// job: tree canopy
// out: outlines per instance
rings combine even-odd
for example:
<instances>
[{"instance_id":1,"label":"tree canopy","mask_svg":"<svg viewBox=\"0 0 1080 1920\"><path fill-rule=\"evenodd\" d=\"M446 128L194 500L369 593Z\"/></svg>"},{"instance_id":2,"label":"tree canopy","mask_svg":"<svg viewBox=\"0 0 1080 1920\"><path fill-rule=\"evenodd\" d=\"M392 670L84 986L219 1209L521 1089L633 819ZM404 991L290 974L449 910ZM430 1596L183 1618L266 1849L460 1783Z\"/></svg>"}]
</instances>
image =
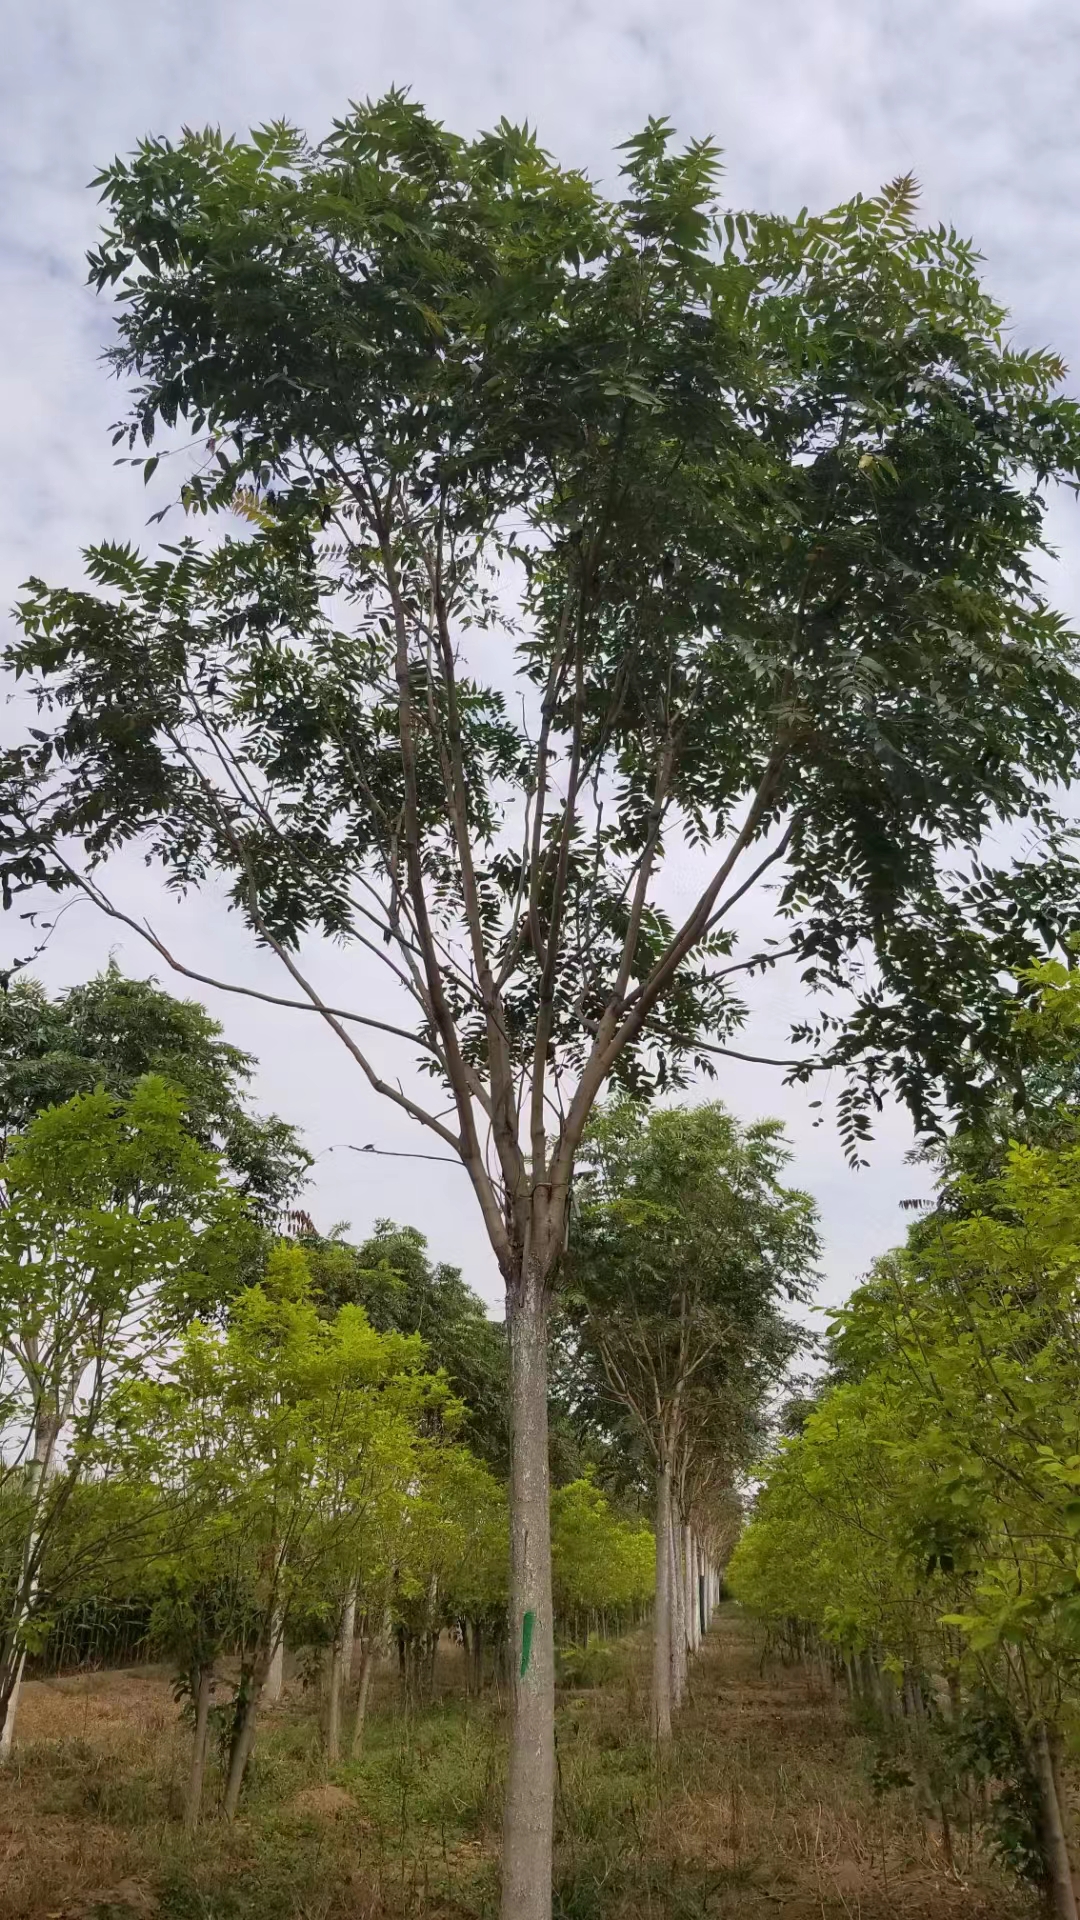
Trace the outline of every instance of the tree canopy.
<instances>
[{"instance_id":1,"label":"tree canopy","mask_svg":"<svg viewBox=\"0 0 1080 1920\"><path fill-rule=\"evenodd\" d=\"M278 1118L251 1114L246 1088L256 1065L252 1057L224 1039L222 1028L197 1001L176 999L151 980L128 980L112 962L96 977L66 989L51 1000L39 982L17 976L0 995L0 1134L19 1131L44 1107L99 1088L124 1099L147 1073L159 1076L183 1093L185 1122L197 1140L220 1153L241 1191L255 1204L273 1212L296 1193L311 1162L293 1127Z\"/></svg>"}]
</instances>

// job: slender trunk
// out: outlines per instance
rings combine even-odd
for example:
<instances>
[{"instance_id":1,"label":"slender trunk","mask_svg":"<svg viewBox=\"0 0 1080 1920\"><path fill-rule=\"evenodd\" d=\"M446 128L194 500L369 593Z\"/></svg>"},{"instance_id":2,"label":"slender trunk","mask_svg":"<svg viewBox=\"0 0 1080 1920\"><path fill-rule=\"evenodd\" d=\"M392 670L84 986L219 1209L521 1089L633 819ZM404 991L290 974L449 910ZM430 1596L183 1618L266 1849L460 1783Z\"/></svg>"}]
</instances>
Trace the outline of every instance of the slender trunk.
<instances>
[{"instance_id":1,"label":"slender trunk","mask_svg":"<svg viewBox=\"0 0 1080 1920\"><path fill-rule=\"evenodd\" d=\"M669 1546L670 1530L670 1473L665 1463L657 1473L655 1524L656 1572L653 1626L653 1661L651 1719L653 1737L658 1742L670 1741L672 1732L671 1711L671 1590L670 1575L671 1559Z\"/></svg>"},{"instance_id":2,"label":"slender trunk","mask_svg":"<svg viewBox=\"0 0 1080 1920\"><path fill-rule=\"evenodd\" d=\"M9 1629L5 1637L4 1670L0 1675L0 1763L5 1763L11 1755L26 1661L26 1648L21 1639L22 1631L30 1615L38 1589L38 1558L42 1524L42 1490L50 1476L60 1432L61 1420L54 1414L39 1414L35 1429L33 1451L27 1470L27 1484L31 1497L30 1517L23 1549L22 1574Z\"/></svg>"},{"instance_id":3,"label":"slender trunk","mask_svg":"<svg viewBox=\"0 0 1080 1920\"><path fill-rule=\"evenodd\" d=\"M692 1530L688 1524L684 1527L684 1583L686 1644L688 1654L692 1655L697 1649L696 1623L696 1609L693 1604L693 1597L695 1587L694 1572L694 1540Z\"/></svg>"},{"instance_id":4,"label":"slender trunk","mask_svg":"<svg viewBox=\"0 0 1080 1920\"><path fill-rule=\"evenodd\" d=\"M344 1679L344 1615L342 1615L330 1649L328 1672L327 1737L327 1765L334 1768L340 1763L342 1690Z\"/></svg>"},{"instance_id":5,"label":"slender trunk","mask_svg":"<svg viewBox=\"0 0 1080 1920\"><path fill-rule=\"evenodd\" d=\"M1051 1744L1046 1725L1040 1722L1035 1731L1033 1741L1033 1757L1040 1795L1044 1849L1049 1878L1050 1909L1057 1920L1077 1920L1077 1905L1068 1848L1063 1810L1059 1802Z\"/></svg>"},{"instance_id":6,"label":"slender trunk","mask_svg":"<svg viewBox=\"0 0 1080 1920\"><path fill-rule=\"evenodd\" d=\"M356 1632L357 1594L355 1587L349 1595L344 1608L341 1633L342 1683L346 1689L351 1682L353 1670Z\"/></svg>"},{"instance_id":7,"label":"slender trunk","mask_svg":"<svg viewBox=\"0 0 1080 1920\"><path fill-rule=\"evenodd\" d=\"M364 1643L360 1670L359 1687L351 1740L351 1754L353 1758L358 1757L362 1749L367 1708L372 1675L377 1649L375 1636L369 1634Z\"/></svg>"},{"instance_id":8,"label":"slender trunk","mask_svg":"<svg viewBox=\"0 0 1080 1920\"><path fill-rule=\"evenodd\" d=\"M482 1694L483 1686L483 1625L479 1619L472 1622L471 1677L472 1691L478 1697Z\"/></svg>"},{"instance_id":9,"label":"slender trunk","mask_svg":"<svg viewBox=\"0 0 1080 1920\"><path fill-rule=\"evenodd\" d=\"M270 1646L262 1649L257 1656L233 1741L223 1802L223 1811L226 1819L231 1820L235 1816L246 1770L255 1739L258 1712L266 1697L268 1679L283 1639L283 1624L276 1615L272 1630L275 1636Z\"/></svg>"},{"instance_id":10,"label":"slender trunk","mask_svg":"<svg viewBox=\"0 0 1080 1920\"><path fill-rule=\"evenodd\" d=\"M10 1758L13 1748L15 1728L26 1660L26 1649L13 1641L10 1657L14 1664L13 1671L9 1671L6 1701L3 1705L3 1724L0 1730L0 1763L6 1763Z\"/></svg>"},{"instance_id":11,"label":"slender trunk","mask_svg":"<svg viewBox=\"0 0 1080 1920\"><path fill-rule=\"evenodd\" d=\"M274 1636L274 1645L262 1690L262 1705L274 1705L280 1700L283 1688L284 1633L280 1610L276 1610L273 1619L272 1631Z\"/></svg>"},{"instance_id":12,"label":"slender trunk","mask_svg":"<svg viewBox=\"0 0 1080 1920\"><path fill-rule=\"evenodd\" d=\"M686 1680L686 1655L684 1589L679 1534L673 1515L670 1533L671 1585L671 1653L673 1706L677 1709L682 1706Z\"/></svg>"},{"instance_id":13,"label":"slender trunk","mask_svg":"<svg viewBox=\"0 0 1080 1920\"><path fill-rule=\"evenodd\" d=\"M518 1289L508 1289L511 1385L511 1451L510 1496L511 1535L510 1608L513 1662L509 1768L504 1814L501 1920L549 1920L551 1912L555 1766L554 1743L554 1650L551 1572L547 1396L547 1300L539 1267L527 1266Z\"/></svg>"},{"instance_id":14,"label":"slender trunk","mask_svg":"<svg viewBox=\"0 0 1080 1920\"><path fill-rule=\"evenodd\" d=\"M213 1665L199 1667L195 1695L195 1720L190 1769L186 1796L184 1824L187 1831L192 1833L198 1825L201 1813L210 1724L210 1710L214 1686Z\"/></svg>"}]
</instances>

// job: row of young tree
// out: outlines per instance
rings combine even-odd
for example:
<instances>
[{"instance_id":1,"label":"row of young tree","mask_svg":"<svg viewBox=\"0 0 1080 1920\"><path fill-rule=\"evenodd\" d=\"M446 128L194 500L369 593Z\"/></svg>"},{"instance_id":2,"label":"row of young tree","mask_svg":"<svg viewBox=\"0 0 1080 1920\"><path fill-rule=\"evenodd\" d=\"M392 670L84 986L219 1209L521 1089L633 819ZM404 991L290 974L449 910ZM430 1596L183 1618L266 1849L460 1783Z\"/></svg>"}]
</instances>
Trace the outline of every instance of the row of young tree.
<instances>
[{"instance_id":1,"label":"row of young tree","mask_svg":"<svg viewBox=\"0 0 1080 1920\"><path fill-rule=\"evenodd\" d=\"M235 1814L262 1709L279 1696L286 1643L321 1664L327 1764L359 1752L375 1662L396 1638L406 1697L423 1697L447 1626L461 1635L472 1692L489 1671L509 1680L506 1336L454 1269L430 1263L421 1234L383 1222L363 1245L317 1234L293 1201L307 1158L286 1124L252 1116L243 1097L251 1062L227 1046L204 1012L114 968L51 1002L32 982L18 981L2 999L4 1152L0 1164L0 1348L5 1446L0 1487L0 1704L5 1749L12 1744L24 1664L80 1618L140 1620L145 1644L175 1663L194 1729L187 1821L198 1822L212 1728L227 1725L222 1807ZM737 1516L733 1481L758 1442L764 1398L782 1371L794 1337L778 1309L807 1284L815 1243L811 1203L778 1181L787 1154L772 1122L743 1130L718 1106L652 1113L626 1097L597 1113L567 1263L553 1419L556 1482L551 1540L556 1618L566 1639L638 1623L656 1595L653 1730L666 1740ZM655 1486L655 1533L640 1516Z\"/></svg>"},{"instance_id":2,"label":"row of young tree","mask_svg":"<svg viewBox=\"0 0 1080 1920\"><path fill-rule=\"evenodd\" d=\"M997 1128L956 1137L945 1154L938 1201L832 1319L829 1373L815 1401L793 1409L797 1435L780 1442L729 1570L731 1589L791 1647L828 1661L869 1708L904 1777L912 1779L940 1817L946 1848L965 1804L988 1822L996 1845L1013 1869L1044 1887L1059 1920L1075 1920L1078 1898L1061 1761L1080 1728L1080 1110L1076 1095L1080 1039L1080 972L1046 962L1027 975L1038 1004L1018 1024L1028 1061L1020 1111L1000 1110Z\"/></svg>"},{"instance_id":3,"label":"row of young tree","mask_svg":"<svg viewBox=\"0 0 1080 1920\"><path fill-rule=\"evenodd\" d=\"M784 1063L797 1075L836 1069L844 1145L856 1158L876 1101L895 1088L924 1128L944 1111L977 1109L1008 1070L1016 968L1080 925L1080 870L1053 803L1080 766L1078 651L1036 580L1049 488L1080 473L1080 421L1053 353L1016 351L964 240L918 223L911 179L819 215L755 216L720 204L718 150L654 120L625 145L615 199L510 124L466 140L398 92L354 106L320 143L276 122L238 140L210 130L148 140L98 177L109 223L89 261L93 284L119 301L112 367L133 385L116 437L173 509L207 521L210 539L179 538L150 556L107 542L86 555L88 587L29 585L3 662L29 691L37 722L0 759L0 892L39 929L58 893L82 897L188 978L205 978L198 952L166 939L113 888L109 857L135 846L167 887L233 910L281 970L278 993L237 971L210 984L278 1003L334 1032L345 1064L462 1162L505 1283L509 1347L512 1717L502 1883L503 1920L547 1920L551 1910L555 1675L549 1500L549 1363L562 1335L553 1309L589 1121L606 1087L648 1097L760 1049L740 987L782 961L798 971L807 1001ZM354 962L346 1005L332 1004L317 979L322 938ZM980 865L987 832L1023 819L1023 858ZM683 843L693 887L680 917L664 872Z\"/></svg>"}]
</instances>

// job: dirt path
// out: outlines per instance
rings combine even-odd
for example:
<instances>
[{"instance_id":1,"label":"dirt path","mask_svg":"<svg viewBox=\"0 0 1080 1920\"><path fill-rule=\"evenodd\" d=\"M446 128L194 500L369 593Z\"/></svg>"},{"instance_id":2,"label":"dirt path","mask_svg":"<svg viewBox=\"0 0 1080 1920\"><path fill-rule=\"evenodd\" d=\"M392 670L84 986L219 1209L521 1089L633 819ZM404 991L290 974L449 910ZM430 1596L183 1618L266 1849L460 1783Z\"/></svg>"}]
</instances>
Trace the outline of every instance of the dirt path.
<instances>
[{"instance_id":1,"label":"dirt path","mask_svg":"<svg viewBox=\"0 0 1080 1920\"><path fill-rule=\"evenodd\" d=\"M672 1807L667 1853L685 1863L713 1864L717 1878L711 1911L751 1920L769 1914L793 1920L1008 1920L1036 1912L1037 1902L1005 1883L976 1843L958 1842L959 1872L950 1872L937 1823L921 1816L907 1792L874 1793L870 1744L854 1730L845 1699L806 1670L762 1659L760 1636L735 1608L721 1608L692 1675L690 1700L680 1719L675 1763L685 1788L681 1806Z\"/></svg>"}]
</instances>

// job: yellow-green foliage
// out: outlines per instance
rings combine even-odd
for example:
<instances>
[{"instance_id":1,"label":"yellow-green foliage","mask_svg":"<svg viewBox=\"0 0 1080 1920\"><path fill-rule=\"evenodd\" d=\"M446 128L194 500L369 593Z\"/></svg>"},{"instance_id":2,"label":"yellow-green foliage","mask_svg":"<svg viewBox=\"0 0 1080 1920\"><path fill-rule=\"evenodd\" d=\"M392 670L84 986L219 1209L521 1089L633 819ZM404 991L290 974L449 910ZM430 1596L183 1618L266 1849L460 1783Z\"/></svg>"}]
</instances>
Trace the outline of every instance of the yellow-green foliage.
<instances>
[{"instance_id":1,"label":"yellow-green foliage","mask_svg":"<svg viewBox=\"0 0 1080 1920\"><path fill-rule=\"evenodd\" d=\"M637 1604L652 1596L655 1561L654 1535L647 1525L620 1520L612 1511L603 1493L588 1479L580 1479L554 1491L552 1498L552 1545L555 1604L557 1611L619 1609Z\"/></svg>"},{"instance_id":2,"label":"yellow-green foliage","mask_svg":"<svg viewBox=\"0 0 1080 1920\"><path fill-rule=\"evenodd\" d=\"M732 1589L745 1604L766 1617L799 1616L844 1645L876 1643L888 1654L942 1671L962 1663L1005 1692L1024 1715L1074 1716L1080 1703L1080 1155L1074 1120L1063 1110L1040 1142L1011 1145L994 1175L953 1179L946 1204L912 1230L906 1249L882 1261L835 1320L835 1352L847 1381L826 1394L799 1438L782 1446L768 1468L755 1516L730 1565ZM1035 976L1044 993L1039 1014L1052 1038L1077 1029L1076 975L1045 967Z\"/></svg>"}]
</instances>

